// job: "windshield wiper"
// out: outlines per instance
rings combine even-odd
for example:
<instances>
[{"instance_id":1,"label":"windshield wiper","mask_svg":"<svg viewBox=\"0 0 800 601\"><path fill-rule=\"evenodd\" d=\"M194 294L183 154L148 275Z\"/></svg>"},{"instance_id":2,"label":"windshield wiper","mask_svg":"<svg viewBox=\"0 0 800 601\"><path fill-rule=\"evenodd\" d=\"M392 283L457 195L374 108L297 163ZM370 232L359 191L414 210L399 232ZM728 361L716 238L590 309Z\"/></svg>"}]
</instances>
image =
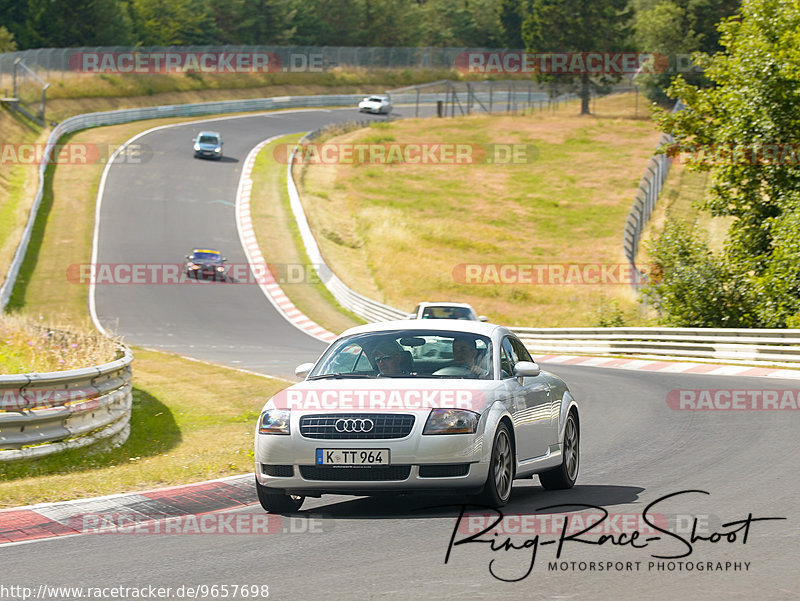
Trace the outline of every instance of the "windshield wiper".
<instances>
[{"instance_id":1,"label":"windshield wiper","mask_svg":"<svg viewBox=\"0 0 800 601\"><path fill-rule=\"evenodd\" d=\"M363 374L343 372L336 372L338 373L324 374L308 377L307 380L328 379L356 379L375 378L375 375L367 374Z\"/></svg>"}]
</instances>

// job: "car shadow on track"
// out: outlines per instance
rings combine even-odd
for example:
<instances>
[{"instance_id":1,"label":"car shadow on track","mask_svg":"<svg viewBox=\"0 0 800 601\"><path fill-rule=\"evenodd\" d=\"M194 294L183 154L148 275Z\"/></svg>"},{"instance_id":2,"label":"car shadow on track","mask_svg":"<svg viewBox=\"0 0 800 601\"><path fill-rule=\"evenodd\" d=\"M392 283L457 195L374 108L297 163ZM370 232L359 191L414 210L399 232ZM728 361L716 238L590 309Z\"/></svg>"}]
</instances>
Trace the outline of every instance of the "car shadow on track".
<instances>
[{"instance_id":1,"label":"car shadow on track","mask_svg":"<svg viewBox=\"0 0 800 601\"><path fill-rule=\"evenodd\" d=\"M301 510L295 515L312 514L316 517L331 518L364 519L430 518L457 517L463 505L467 505L467 512L482 512L473 498L454 495L383 495L371 497L358 497L346 499L321 506ZM603 508L633 503L638 500L645 489L637 486L593 485L580 485L567 490L549 491L534 484L516 483L510 501L502 510L502 514L539 514L568 513L586 510L588 506Z\"/></svg>"}]
</instances>

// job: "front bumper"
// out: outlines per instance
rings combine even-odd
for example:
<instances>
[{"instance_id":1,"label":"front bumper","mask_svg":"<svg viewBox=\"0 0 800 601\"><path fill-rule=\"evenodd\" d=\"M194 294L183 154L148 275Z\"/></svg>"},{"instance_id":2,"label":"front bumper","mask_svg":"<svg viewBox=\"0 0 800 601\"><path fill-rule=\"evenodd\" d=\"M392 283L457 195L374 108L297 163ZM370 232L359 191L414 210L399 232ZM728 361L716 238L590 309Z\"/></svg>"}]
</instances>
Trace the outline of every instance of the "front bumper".
<instances>
[{"instance_id":1,"label":"front bumper","mask_svg":"<svg viewBox=\"0 0 800 601\"><path fill-rule=\"evenodd\" d=\"M476 434L435 435L421 435L428 414L418 415L411 433L402 439L312 439L303 437L295 426L290 435L256 434L255 455L255 471L258 482L265 487L293 494L317 495L326 493L349 494L376 494L382 492L418 492L452 490L481 490L488 475L490 449L486 449L482 432L483 419ZM376 467L318 466L315 461L317 449L390 449L390 468ZM347 479L351 474L358 479Z\"/></svg>"}]
</instances>

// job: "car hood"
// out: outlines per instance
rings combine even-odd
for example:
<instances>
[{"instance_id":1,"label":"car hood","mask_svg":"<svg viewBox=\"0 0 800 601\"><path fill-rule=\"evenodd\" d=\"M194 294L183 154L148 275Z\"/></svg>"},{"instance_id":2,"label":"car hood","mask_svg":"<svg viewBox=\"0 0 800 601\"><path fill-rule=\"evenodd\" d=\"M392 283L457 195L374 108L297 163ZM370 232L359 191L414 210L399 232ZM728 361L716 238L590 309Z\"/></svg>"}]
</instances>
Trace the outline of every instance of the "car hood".
<instances>
[{"instance_id":1,"label":"car hood","mask_svg":"<svg viewBox=\"0 0 800 601\"><path fill-rule=\"evenodd\" d=\"M428 412L433 408L445 408L466 409L481 413L495 401L505 387L502 381L440 378L388 378L307 380L294 385L274 395L264 406L264 410L276 408L308 413L370 412L396 411L401 412Z\"/></svg>"},{"instance_id":2,"label":"car hood","mask_svg":"<svg viewBox=\"0 0 800 601\"><path fill-rule=\"evenodd\" d=\"M196 142L195 146L202 149L214 149L220 146L220 144L218 143Z\"/></svg>"}]
</instances>

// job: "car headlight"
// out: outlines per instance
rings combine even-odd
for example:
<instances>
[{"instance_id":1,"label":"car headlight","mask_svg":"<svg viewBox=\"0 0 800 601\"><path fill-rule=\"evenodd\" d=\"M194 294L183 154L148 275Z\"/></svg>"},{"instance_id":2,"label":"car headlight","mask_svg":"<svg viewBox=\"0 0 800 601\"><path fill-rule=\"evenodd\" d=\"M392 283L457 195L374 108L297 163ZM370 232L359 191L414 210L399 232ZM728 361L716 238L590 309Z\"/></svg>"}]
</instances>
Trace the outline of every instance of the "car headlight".
<instances>
[{"instance_id":1,"label":"car headlight","mask_svg":"<svg viewBox=\"0 0 800 601\"><path fill-rule=\"evenodd\" d=\"M220 147L216 147L214 150L215 153L220 153L222 150L222 148Z\"/></svg>"},{"instance_id":2,"label":"car headlight","mask_svg":"<svg viewBox=\"0 0 800 601\"><path fill-rule=\"evenodd\" d=\"M220 272L224 271L224 267L220 266L219 266L215 269Z\"/></svg>"},{"instance_id":3,"label":"car headlight","mask_svg":"<svg viewBox=\"0 0 800 601\"><path fill-rule=\"evenodd\" d=\"M432 409L424 428L423 434L453 434L476 433L479 415L472 411L456 409L440 409Z\"/></svg>"},{"instance_id":4,"label":"car headlight","mask_svg":"<svg viewBox=\"0 0 800 601\"><path fill-rule=\"evenodd\" d=\"M259 428L259 434L290 434L290 410L280 409L270 409L263 413L260 419Z\"/></svg>"}]
</instances>

